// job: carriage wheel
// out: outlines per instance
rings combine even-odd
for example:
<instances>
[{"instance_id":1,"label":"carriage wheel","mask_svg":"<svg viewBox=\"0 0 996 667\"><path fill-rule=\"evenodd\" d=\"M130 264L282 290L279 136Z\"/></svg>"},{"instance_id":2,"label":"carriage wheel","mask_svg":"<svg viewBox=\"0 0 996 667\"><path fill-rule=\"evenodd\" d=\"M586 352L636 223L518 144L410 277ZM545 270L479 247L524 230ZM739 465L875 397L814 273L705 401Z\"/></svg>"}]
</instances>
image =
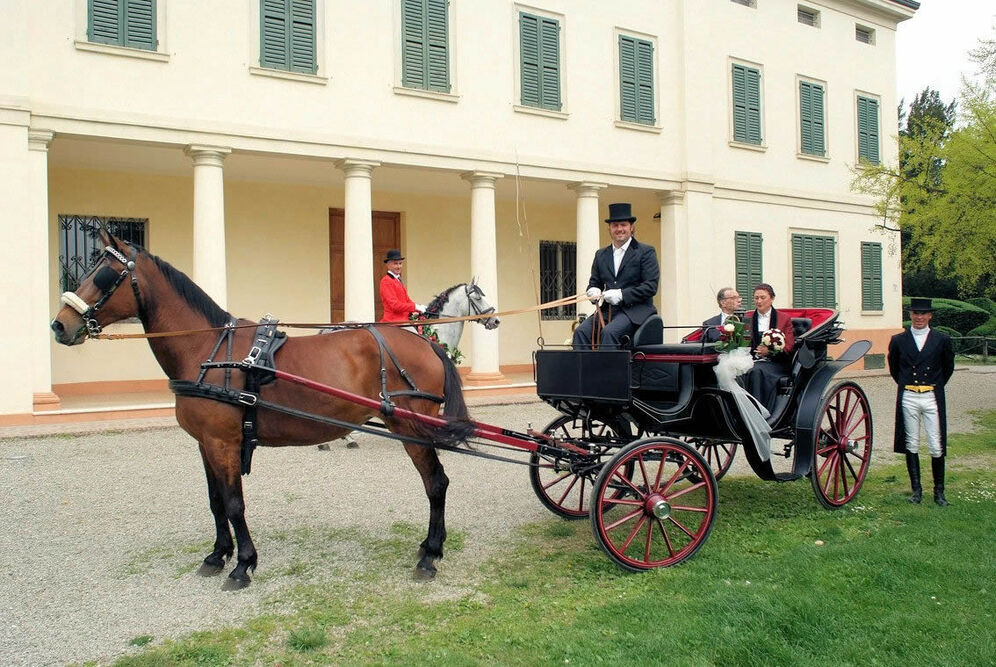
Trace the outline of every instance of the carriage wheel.
<instances>
[{"instance_id":1,"label":"carriage wheel","mask_svg":"<svg viewBox=\"0 0 996 667\"><path fill-rule=\"evenodd\" d=\"M569 439L589 445L593 451L589 456L580 459L576 457L531 454L529 474L532 487L542 504L555 514L567 519L576 520L588 517L593 485L604 461L617 448L629 442L629 438L622 435L619 428L591 419L575 418L565 415L555 419L544 428L543 433L562 439Z\"/></svg>"},{"instance_id":2,"label":"carriage wheel","mask_svg":"<svg viewBox=\"0 0 996 667\"><path fill-rule=\"evenodd\" d=\"M856 496L866 476L872 453L872 418L867 397L859 386L852 382L840 382L826 395L819 412L820 424L815 436L815 455L810 477L818 501L828 509L835 509L844 505Z\"/></svg>"},{"instance_id":3,"label":"carriage wheel","mask_svg":"<svg viewBox=\"0 0 996 667\"><path fill-rule=\"evenodd\" d=\"M593 533L606 554L624 569L638 571L675 565L694 555L707 539L715 517L718 494L716 481L711 469L702 456L689 445L670 438L653 438L635 442L622 449L603 469L595 483L595 502L591 516ZM633 467L632 475L626 471Z\"/></svg>"},{"instance_id":4,"label":"carriage wheel","mask_svg":"<svg viewBox=\"0 0 996 667\"><path fill-rule=\"evenodd\" d=\"M697 438L688 440L703 457L712 470L717 481L723 477L731 467L739 445L734 442L720 442Z\"/></svg>"}]
</instances>

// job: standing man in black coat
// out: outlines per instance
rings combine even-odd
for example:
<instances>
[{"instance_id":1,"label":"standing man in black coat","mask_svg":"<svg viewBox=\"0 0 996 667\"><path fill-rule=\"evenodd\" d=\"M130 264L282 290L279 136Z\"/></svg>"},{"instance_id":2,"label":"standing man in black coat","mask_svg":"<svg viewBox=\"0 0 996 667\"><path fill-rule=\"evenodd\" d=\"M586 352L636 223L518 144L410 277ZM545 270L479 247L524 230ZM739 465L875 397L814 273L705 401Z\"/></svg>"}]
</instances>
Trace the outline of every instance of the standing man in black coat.
<instances>
[{"instance_id":1,"label":"standing man in black coat","mask_svg":"<svg viewBox=\"0 0 996 667\"><path fill-rule=\"evenodd\" d=\"M933 311L931 299L911 297L910 312L912 327L892 337L889 345L888 358L890 372L898 387L896 405L894 452L905 453L912 491L910 502L920 504L922 496L918 450L919 451L921 425L926 434L928 451L931 457L935 502L942 507L949 504L944 495L945 461L947 438L945 387L954 370L954 353L950 337L943 333L929 328Z\"/></svg>"},{"instance_id":2,"label":"standing man in black coat","mask_svg":"<svg viewBox=\"0 0 996 667\"><path fill-rule=\"evenodd\" d=\"M595 303L601 296L604 300L601 310L605 325L601 333L601 345L611 349L618 347L624 336L632 336L638 326L657 311L653 303L659 284L659 264L653 246L639 243L633 236L635 218L632 214L630 203L609 204L609 217L604 221L610 225L611 244L595 253L586 295ZM593 340L592 332L597 313L587 318L574 332L573 345L575 349L591 349Z\"/></svg>"}]
</instances>

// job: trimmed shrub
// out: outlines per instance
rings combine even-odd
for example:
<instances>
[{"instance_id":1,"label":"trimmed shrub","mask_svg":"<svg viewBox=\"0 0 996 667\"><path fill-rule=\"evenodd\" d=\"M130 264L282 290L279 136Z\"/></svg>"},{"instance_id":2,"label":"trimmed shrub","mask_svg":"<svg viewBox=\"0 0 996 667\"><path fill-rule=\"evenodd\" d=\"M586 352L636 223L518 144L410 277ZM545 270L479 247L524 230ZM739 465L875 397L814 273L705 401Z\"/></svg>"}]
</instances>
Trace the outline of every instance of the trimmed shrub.
<instances>
[{"instance_id":1,"label":"trimmed shrub","mask_svg":"<svg viewBox=\"0 0 996 667\"><path fill-rule=\"evenodd\" d=\"M955 331L957 335L962 335L988 321L992 315L984 309L967 302L951 299L936 298L931 301L935 310L931 325L938 328L946 327ZM910 297L903 297L904 312L908 312Z\"/></svg>"},{"instance_id":2,"label":"trimmed shrub","mask_svg":"<svg viewBox=\"0 0 996 667\"><path fill-rule=\"evenodd\" d=\"M969 331L966 335L971 336L978 336L983 337L996 338L996 317L993 317L983 324Z\"/></svg>"},{"instance_id":3,"label":"trimmed shrub","mask_svg":"<svg viewBox=\"0 0 996 667\"><path fill-rule=\"evenodd\" d=\"M965 300L966 302L983 309L989 312L991 315L996 316L996 302L987 297L976 297Z\"/></svg>"}]
</instances>

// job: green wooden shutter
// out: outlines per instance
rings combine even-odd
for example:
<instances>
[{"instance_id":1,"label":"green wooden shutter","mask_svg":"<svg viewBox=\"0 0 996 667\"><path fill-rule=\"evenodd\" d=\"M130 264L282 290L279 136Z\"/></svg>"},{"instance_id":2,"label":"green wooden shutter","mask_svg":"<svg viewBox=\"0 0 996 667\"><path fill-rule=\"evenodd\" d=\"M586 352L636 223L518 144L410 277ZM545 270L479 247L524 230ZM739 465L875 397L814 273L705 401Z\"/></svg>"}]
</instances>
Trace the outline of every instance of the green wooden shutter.
<instances>
[{"instance_id":1,"label":"green wooden shutter","mask_svg":"<svg viewBox=\"0 0 996 667\"><path fill-rule=\"evenodd\" d=\"M450 92L450 83L448 61L448 0L427 0L427 60L428 64L427 81L427 89L445 92Z\"/></svg>"},{"instance_id":2,"label":"green wooden shutter","mask_svg":"<svg viewBox=\"0 0 996 667\"><path fill-rule=\"evenodd\" d=\"M803 235L792 235L793 300L793 307L825 307L832 308L836 307L835 285L835 257L833 237L827 237Z\"/></svg>"},{"instance_id":3,"label":"green wooden shutter","mask_svg":"<svg viewBox=\"0 0 996 667\"><path fill-rule=\"evenodd\" d=\"M315 7L314 0L261 0L260 63L262 67L313 74L317 71L316 60L315 19Z\"/></svg>"},{"instance_id":4,"label":"green wooden shutter","mask_svg":"<svg viewBox=\"0 0 996 667\"><path fill-rule=\"evenodd\" d=\"M883 310L882 280L882 248L880 243L862 242L861 246L862 310Z\"/></svg>"},{"instance_id":5,"label":"green wooden shutter","mask_svg":"<svg viewBox=\"0 0 996 667\"><path fill-rule=\"evenodd\" d=\"M858 129L858 155L859 159L875 164L879 164L879 141L878 112L878 100L858 96L857 101Z\"/></svg>"},{"instance_id":6,"label":"green wooden shutter","mask_svg":"<svg viewBox=\"0 0 996 667\"><path fill-rule=\"evenodd\" d=\"M520 74L521 104L560 111L559 21L520 12Z\"/></svg>"},{"instance_id":7,"label":"green wooden shutter","mask_svg":"<svg viewBox=\"0 0 996 667\"><path fill-rule=\"evenodd\" d=\"M760 74L759 70L734 63L732 71L734 127L734 140L739 142L760 145L762 141L760 107Z\"/></svg>"},{"instance_id":8,"label":"green wooden shutter","mask_svg":"<svg viewBox=\"0 0 996 667\"><path fill-rule=\"evenodd\" d=\"M751 294L755 286L763 281L762 275L763 271L762 260L762 234L753 232L735 232L735 259L736 289L743 295Z\"/></svg>"},{"instance_id":9,"label":"green wooden shutter","mask_svg":"<svg viewBox=\"0 0 996 667\"><path fill-rule=\"evenodd\" d=\"M157 46L156 15L156 0L88 0L88 41L148 50L155 50Z\"/></svg>"},{"instance_id":10,"label":"green wooden shutter","mask_svg":"<svg viewBox=\"0 0 996 667\"><path fill-rule=\"evenodd\" d=\"M155 50L157 46L156 25L156 8L154 0L123 0L125 7L124 22L125 26L124 39L124 46L148 50Z\"/></svg>"},{"instance_id":11,"label":"green wooden shutter","mask_svg":"<svg viewBox=\"0 0 996 667\"><path fill-rule=\"evenodd\" d=\"M426 87L425 17L421 0L402 0L402 36L403 40L402 61L402 85L411 88L422 88Z\"/></svg>"},{"instance_id":12,"label":"green wooden shutter","mask_svg":"<svg viewBox=\"0 0 996 667\"><path fill-rule=\"evenodd\" d=\"M403 49L402 54L402 85L407 87L449 92L450 88L448 61L448 0L402 0Z\"/></svg>"},{"instance_id":13,"label":"green wooden shutter","mask_svg":"<svg viewBox=\"0 0 996 667\"><path fill-rule=\"evenodd\" d=\"M120 0L88 0L88 38L89 42L120 45L122 41L123 27L121 19L123 8Z\"/></svg>"},{"instance_id":14,"label":"green wooden shutter","mask_svg":"<svg viewBox=\"0 0 996 667\"><path fill-rule=\"evenodd\" d=\"M803 81L800 85L799 93L800 99L800 113L801 153L823 156L825 152L824 99L823 86Z\"/></svg>"},{"instance_id":15,"label":"green wooden shutter","mask_svg":"<svg viewBox=\"0 0 996 667\"><path fill-rule=\"evenodd\" d=\"M619 38L619 63L621 120L650 125L655 124L653 61L653 43L622 35Z\"/></svg>"}]
</instances>

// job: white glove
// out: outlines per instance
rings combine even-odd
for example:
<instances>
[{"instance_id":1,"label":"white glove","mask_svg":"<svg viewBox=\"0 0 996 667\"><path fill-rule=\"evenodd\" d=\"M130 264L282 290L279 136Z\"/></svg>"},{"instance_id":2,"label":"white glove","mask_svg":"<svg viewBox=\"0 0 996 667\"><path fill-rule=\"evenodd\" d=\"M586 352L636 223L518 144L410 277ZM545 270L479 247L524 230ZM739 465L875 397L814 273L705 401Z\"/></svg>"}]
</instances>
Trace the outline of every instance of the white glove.
<instances>
[{"instance_id":1,"label":"white glove","mask_svg":"<svg viewBox=\"0 0 996 667\"><path fill-rule=\"evenodd\" d=\"M586 294L590 301L594 303L598 298L602 296L602 291L596 287L592 287L587 290Z\"/></svg>"},{"instance_id":2,"label":"white glove","mask_svg":"<svg viewBox=\"0 0 996 667\"><path fill-rule=\"evenodd\" d=\"M604 299L609 303L613 305L617 305L621 303L623 299L621 289L611 289L605 291L603 295Z\"/></svg>"},{"instance_id":3,"label":"white glove","mask_svg":"<svg viewBox=\"0 0 996 667\"><path fill-rule=\"evenodd\" d=\"M415 306L416 311L420 313L424 313L426 310L426 306L421 304L416 303Z\"/></svg>"}]
</instances>

